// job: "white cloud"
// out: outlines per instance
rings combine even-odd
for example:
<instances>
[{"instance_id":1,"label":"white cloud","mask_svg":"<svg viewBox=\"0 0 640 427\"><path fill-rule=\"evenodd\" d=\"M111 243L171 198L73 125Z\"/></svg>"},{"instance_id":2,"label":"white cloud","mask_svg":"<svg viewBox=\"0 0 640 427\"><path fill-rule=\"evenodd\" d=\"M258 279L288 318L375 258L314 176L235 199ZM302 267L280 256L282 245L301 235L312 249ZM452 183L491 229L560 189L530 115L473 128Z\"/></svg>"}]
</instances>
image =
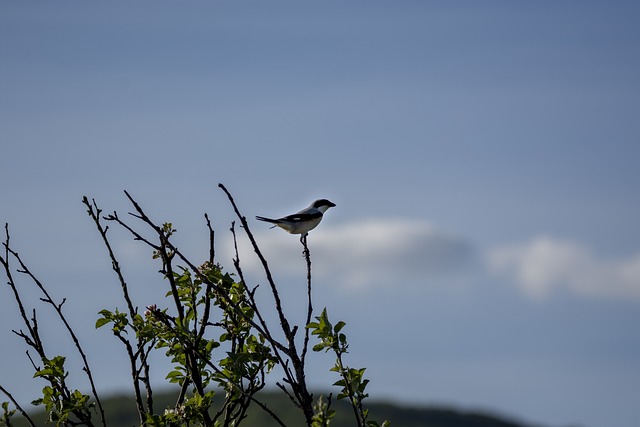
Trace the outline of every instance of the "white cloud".
<instances>
[{"instance_id":1,"label":"white cloud","mask_svg":"<svg viewBox=\"0 0 640 427\"><path fill-rule=\"evenodd\" d=\"M476 253L469 242L441 230L424 220L397 219L366 219L366 220L338 225L323 223L320 228L310 233L309 244L312 254L314 279L345 290L365 290L375 288L392 288L400 286L404 288L436 287L456 283L468 283L482 280L486 273L505 277L516 285L529 297L540 300L560 291L595 297L640 298L640 253L624 259L601 259L585 245L548 236L534 238L522 244L500 246L484 252L485 268L475 268ZM289 235L280 230L257 230L253 232L277 279L306 280L306 266L302 257L298 236ZM243 270L252 274L260 274L262 270L247 240L239 232L240 240L239 244Z\"/></svg>"},{"instance_id":2,"label":"white cloud","mask_svg":"<svg viewBox=\"0 0 640 427\"><path fill-rule=\"evenodd\" d=\"M489 251L487 259L489 266L493 272L505 275L515 281L527 295L540 300L558 289L566 289L577 294L592 296L607 296L640 298L640 253L627 259L615 260L600 259L587 247L578 243L560 240L545 236L534 239L526 244L502 247Z\"/></svg>"},{"instance_id":3,"label":"white cloud","mask_svg":"<svg viewBox=\"0 0 640 427\"><path fill-rule=\"evenodd\" d=\"M423 220L391 219L370 219L362 221L333 226L325 224L310 233L308 242L312 255L313 274L316 279L351 289L368 289L374 287L387 287L428 284L430 279L449 277L466 266L471 261L472 249L464 240L443 232ZM288 235L280 230L270 230L255 233L259 245L276 273L305 278L306 266L301 255L301 246L297 237ZM243 267L255 272L260 266L243 238L239 245Z\"/></svg>"}]
</instances>

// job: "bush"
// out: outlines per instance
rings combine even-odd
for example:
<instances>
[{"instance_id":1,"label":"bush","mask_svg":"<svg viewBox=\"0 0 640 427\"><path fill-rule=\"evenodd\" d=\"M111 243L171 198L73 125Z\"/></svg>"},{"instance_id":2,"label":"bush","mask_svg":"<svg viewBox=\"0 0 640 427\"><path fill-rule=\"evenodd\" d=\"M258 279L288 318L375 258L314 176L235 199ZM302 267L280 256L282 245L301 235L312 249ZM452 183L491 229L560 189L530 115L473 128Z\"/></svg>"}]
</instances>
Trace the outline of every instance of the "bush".
<instances>
[{"instance_id":1,"label":"bush","mask_svg":"<svg viewBox=\"0 0 640 427\"><path fill-rule=\"evenodd\" d=\"M307 426L319 427L328 426L336 412L331 408L332 396L315 398L306 385L305 364L311 335L320 340L312 347L313 351L331 353L337 358L332 371L337 374L338 400L347 400L352 407L355 425L373 427L379 424L369 419L368 412L363 406L368 382L364 377L365 370L347 367L344 360L348 345L343 322L330 323L326 308L312 323L313 310L311 287L311 258L306 236L301 239L307 270L307 303L306 324L301 327L291 324L286 316L267 261L229 191L220 183L264 270L277 314L278 324L268 323L263 315L265 309L256 300L257 286L251 287L245 281L236 244L233 262L235 273L228 273L214 258L214 231L206 213L205 217L210 243L210 250L206 261L198 264L187 258L171 241L176 231L171 223L156 224L147 215L139 204L125 191L135 211L129 214L137 221L135 227L114 213L104 216L95 201L84 197L83 202L103 241L122 292L124 308L100 311L95 328L109 327L127 353L140 426L238 426L245 420L250 406L257 406L282 426L286 425L275 412L259 399L257 393L265 387L267 378L277 372L283 377L275 384L301 411ZM107 425L105 414L86 355L63 311L64 299L58 304L10 245L9 226L5 225L4 253L0 258L26 330L14 331L36 355L27 352L35 371L35 377L44 379L47 384L42 390L42 395L31 403L44 407L50 421L58 426L77 425ZM70 389L66 381L68 374L64 356L48 357L39 334L36 310L28 317L13 273L12 261L20 265L16 271L27 276L41 290L43 302L52 306L72 339L83 363L82 370L89 381L90 395ZM160 271L167 285L167 303L165 307L154 305L140 309L131 299L128 285L109 239L109 225L114 224L128 231L134 239L147 246L155 259L161 262ZM171 361L173 368L166 378L167 382L178 385L179 390L174 407L158 411L154 404L152 387L149 378L149 354L160 350ZM6 388L0 385L0 389L10 400L2 404L3 412L0 425L10 426L12 418L18 410L33 427L34 422ZM154 238L146 238L137 227L146 227ZM237 238L234 221L230 226L235 243Z\"/></svg>"}]
</instances>

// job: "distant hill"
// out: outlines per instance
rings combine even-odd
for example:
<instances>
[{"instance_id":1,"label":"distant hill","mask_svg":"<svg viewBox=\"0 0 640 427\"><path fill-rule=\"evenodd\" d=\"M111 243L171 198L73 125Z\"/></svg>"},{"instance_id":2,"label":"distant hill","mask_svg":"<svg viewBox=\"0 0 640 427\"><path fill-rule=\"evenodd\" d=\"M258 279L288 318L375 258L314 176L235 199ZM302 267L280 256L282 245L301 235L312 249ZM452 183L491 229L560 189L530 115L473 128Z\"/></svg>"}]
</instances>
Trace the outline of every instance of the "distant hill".
<instances>
[{"instance_id":1,"label":"distant hill","mask_svg":"<svg viewBox=\"0 0 640 427\"><path fill-rule=\"evenodd\" d=\"M521 423L485 413L461 411L439 407L414 407L369 401L366 406L370 409L370 418L380 422L386 419L390 420L393 427L531 427ZM114 396L109 398L102 398L106 414L108 427L130 427L140 425L132 398L121 396ZM303 426L304 422L298 410L294 408L289 399L281 393L261 393L260 400L266 403L271 410L278 414L287 426ZM338 412L330 427L354 427L355 423L349 406L341 402L337 404L334 400L332 407ZM250 427L256 426L263 427L280 427L274 420L257 407L250 411L248 419L242 425ZM176 393L155 393L154 398L156 412L162 412L165 408L173 406ZM44 414L36 413L32 417L38 426L46 426ZM27 426L26 422L16 417L14 425L18 427ZM96 416L96 422L100 417Z\"/></svg>"}]
</instances>

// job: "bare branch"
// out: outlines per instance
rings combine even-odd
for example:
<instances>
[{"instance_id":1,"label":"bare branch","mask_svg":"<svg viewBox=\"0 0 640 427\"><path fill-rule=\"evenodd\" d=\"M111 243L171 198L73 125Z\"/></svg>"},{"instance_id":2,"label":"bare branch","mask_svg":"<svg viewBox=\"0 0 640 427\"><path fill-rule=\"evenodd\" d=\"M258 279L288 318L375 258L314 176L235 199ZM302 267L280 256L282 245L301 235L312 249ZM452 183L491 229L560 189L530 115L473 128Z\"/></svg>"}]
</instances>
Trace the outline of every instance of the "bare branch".
<instances>
[{"instance_id":1,"label":"bare branch","mask_svg":"<svg viewBox=\"0 0 640 427\"><path fill-rule=\"evenodd\" d=\"M144 417L145 411L142 401L142 395L138 381L142 380L145 386L147 397L147 410L152 413L153 407L152 392L148 373L149 367L147 360L148 352L140 360L140 366L136 366L136 361L139 355L144 352L144 347L145 343L138 337L137 342L137 350L134 355L131 343L120 335L118 337L125 346L130 361L135 399L141 422L146 422ZM131 320L137 315L138 309L133 304L128 291L128 286L107 235L109 227L102 225L100 216L102 212L93 198L90 203L86 195L82 200L87 208L87 213L92 219L102 238L104 244L107 249L112 264L112 268L116 275L121 286L123 297L127 305ZM111 217L114 221L119 222L116 213ZM142 379L140 373L143 369L146 374Z\"/></svg>"},{"instance_id":2,"label":"bare branch","mask_svg":"<svg viewBox=\"0 0 640 427\"><path fill-rule=\"evenodd\" d=\"M7 247L8 252L17 260L21 268L20 272L21 272L29 276L46 298L41 298L41 300L51 305L64 325L70 336L76 348L82 359L84 367L83 369L86 374L90 384L92 392L98 406L101 416L102 425L106 427L106 422L104 412L104 410L96 389L94 379L85 353L74 331L62 311L62 306L66 300L64 298L60 304L55 303L41 281L31 272L18 254L18 253ZM35 322L35 310L34 312L34 324Z\"/></svg>"},{"instance_id":3,"label":"bare branch","mask_svg":"<svg viewBox=\"0 0 640 427\"><path fill-rule=\"evenodd\" d=\"M112 268L119 280L123 294L126 303L131 317L133 318L138 311L134 307L128 292L128 286L124 277L118 261L107 237L108 227L103 227L100 221L100 216L102 212L97 205L94 198L90 203L86 195L82 201L87 207L87 212L94 222L98 230L107 249L112 264Z\"/></svg>"},{"instance_id":4,"label":"bare branch","mask_svg":"<svg viewBox=\"0 0 640 427\"><path fill-rule=\"evenodd\" d=\"M6 395L11 401L13 403L17 410L19 410L22 415L26 420L29 424L30 426L35 427L36 427L36 425L26 412L18 403L8 390L7 391L4 387L0 385L0 391Z\"/></svg>"},{"instance_id":5,"label":"bare branch","mask_svg":"<svg viewBox=\"0 0 640 427\"><path fill-rule=\"evenodd\" d=\"M311 321L313 311L312 298L311 266L311 261L310 252L307 243L307 235L305 234L301 240L303 247L303 254L305 258L307 267L307 286L308 304L306 321L305 326L309 324ZM301 358L301 362L303 370L304 370L306 356L308 349L308 347L310 332L309 328L305 327L305 333Z\"/></svg>"},{"instance_id":6,"label":"bare branch","mask_svg":"<svg viewBox=\"0 0 640 427\"><path fill-rule=\"evenodd\" d=\"M230 193L221 182L218 186L224 191L228 198L248 237L251 243L253 248L261 262L271 288L272 294L274 298L278 314L283 331L287 337L291 334L291 329L283 311L281 302L276 285L267 262L256 242L255 238L251 232L246 218L240 212L233 198Z\"/></svg>"},{"instance_id":7,"label":"bare branch","mask_svg":"<svg viewBox=\"0 0 640 427\"><path fill-rule=\"evenodd\" d=\"M5 241L3 245L5 249L5 255L0 257L0 262L3 266L8 280L7 284L9 285L12 290L15 299L18 305L19 311L24 323L27 327L31 336L34 336L34 330L26 314L26 311L12 275L9 262L10 246L10 237L8 223L5 223ZM18 335L26 339L26 335L21 331ZM33 341L31 341L32 344L29 343L30 339L27 343L35 348Z\"/></svg>"}]
</instances>

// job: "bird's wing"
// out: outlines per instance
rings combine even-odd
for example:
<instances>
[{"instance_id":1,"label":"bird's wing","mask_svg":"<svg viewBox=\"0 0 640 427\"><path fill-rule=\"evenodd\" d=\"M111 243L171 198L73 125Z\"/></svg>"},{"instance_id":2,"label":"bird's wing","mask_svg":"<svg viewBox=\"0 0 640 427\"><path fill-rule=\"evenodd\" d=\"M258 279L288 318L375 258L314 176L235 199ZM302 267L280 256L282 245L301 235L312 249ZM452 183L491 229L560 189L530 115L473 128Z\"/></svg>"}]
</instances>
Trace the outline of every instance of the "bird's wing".
<instances>
[{"instance_id":1,"label":"bird's wing","mask_svg":"<svg viewBox=\"0 0 640 427\"><path fill-rule=\"evenodd\" d=\"M307 210L281 218L280 220L291 222L300 222L307 221L319 218L323 216L322 212L318 210Z\"/></svg>"}]
</instances>

